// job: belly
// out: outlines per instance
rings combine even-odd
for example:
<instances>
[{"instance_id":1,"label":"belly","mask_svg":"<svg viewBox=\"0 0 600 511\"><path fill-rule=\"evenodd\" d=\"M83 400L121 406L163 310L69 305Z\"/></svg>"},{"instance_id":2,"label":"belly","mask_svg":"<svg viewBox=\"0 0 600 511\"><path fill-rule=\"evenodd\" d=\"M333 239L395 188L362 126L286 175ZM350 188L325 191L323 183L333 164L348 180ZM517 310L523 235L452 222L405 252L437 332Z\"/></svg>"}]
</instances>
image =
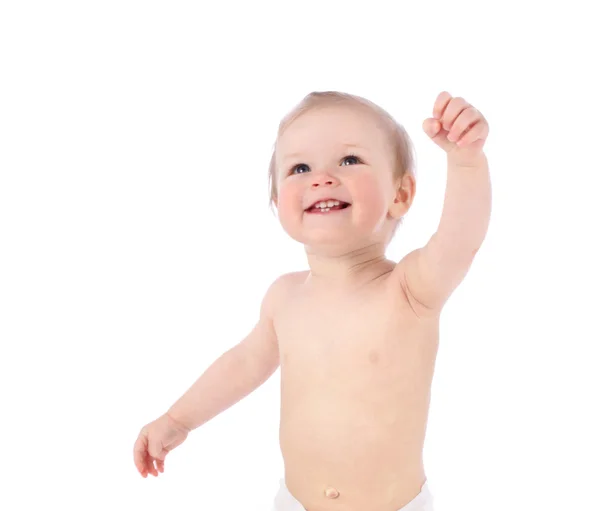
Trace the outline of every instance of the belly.
<instances>
[{"instance_id":1,"label":"belly","mask_svg":"<svg viewBox=\"0 0 600 511\"><path fill-rule=\"evenodd\" d=\"M311 360L307 357L288 358L281 366L282 389L280 443L285 466L286 483L292 494L302 502L308 511L366 509L395 511L416 496L425 479L422 455L428 413L432 367L429 359L421 353L398 353L391 359L372 352L360 358L346 357L337 361L330 359ZM328 487L333 487L340 493L337 499L324 497Z\"/></svg>"}]
</instances>

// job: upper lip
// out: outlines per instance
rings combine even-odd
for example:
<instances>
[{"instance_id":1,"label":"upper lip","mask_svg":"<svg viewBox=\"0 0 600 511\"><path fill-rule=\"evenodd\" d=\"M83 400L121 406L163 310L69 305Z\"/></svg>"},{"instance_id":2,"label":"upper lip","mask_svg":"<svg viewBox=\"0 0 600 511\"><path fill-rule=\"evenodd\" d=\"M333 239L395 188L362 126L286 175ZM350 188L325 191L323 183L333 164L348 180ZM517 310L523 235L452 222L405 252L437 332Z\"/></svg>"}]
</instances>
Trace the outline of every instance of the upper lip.
<instances>
[{"instance_id":1,"label":"upper lip","mask_svg":"<svg viewBox=\"0 0 600 511\"><path fill-rule=\"evenodd\" d=\"M343 203L350 204L349 202L341 200L341 199L330 197L326 197L324 198L318 199L316 200L312 203L305 209L307 210L313 207L318 203L327 201L331 200L336 201Z\"/></svg>"}]
</instances>

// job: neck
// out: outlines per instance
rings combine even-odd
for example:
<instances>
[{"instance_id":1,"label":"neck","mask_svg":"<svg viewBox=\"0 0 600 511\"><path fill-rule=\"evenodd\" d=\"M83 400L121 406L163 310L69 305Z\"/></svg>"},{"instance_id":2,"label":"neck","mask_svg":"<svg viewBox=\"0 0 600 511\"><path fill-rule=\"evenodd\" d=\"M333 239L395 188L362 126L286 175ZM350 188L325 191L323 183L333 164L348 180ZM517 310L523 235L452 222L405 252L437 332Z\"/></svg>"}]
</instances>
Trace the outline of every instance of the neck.
<instances>
[{"instance_id":1,"label":"neck","mask_svg":"<svg viewBox=\"0 0 600 511\"><path fill-rule=\"evenodd\" d=\"M307 247L306 250L310 271L309 279L315 283L323 283L347 286L359 286L369 282L391 271L393 264L385 258L385 246L381 243L374 244L333 255L315 252Z\"/></svg>"}]
</instances>

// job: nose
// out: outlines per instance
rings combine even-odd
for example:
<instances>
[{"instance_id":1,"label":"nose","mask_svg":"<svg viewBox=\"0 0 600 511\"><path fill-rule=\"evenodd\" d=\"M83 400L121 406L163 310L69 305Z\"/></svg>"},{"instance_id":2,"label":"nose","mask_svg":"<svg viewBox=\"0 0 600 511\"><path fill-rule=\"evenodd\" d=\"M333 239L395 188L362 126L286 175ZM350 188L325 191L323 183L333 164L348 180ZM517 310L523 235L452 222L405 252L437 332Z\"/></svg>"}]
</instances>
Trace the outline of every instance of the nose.
<instances>
[{"instance_id":1,"label":"nose","mask_svg":"<svg viewBox=\"0 0 600 511\"><path fill-rule=\"evenodd\" d=\"M320 174L314 173L313 175L311 188L315 188L333 186L339 185L339 180L330 174L326 173Z\"/></svg>"}]
</instances>

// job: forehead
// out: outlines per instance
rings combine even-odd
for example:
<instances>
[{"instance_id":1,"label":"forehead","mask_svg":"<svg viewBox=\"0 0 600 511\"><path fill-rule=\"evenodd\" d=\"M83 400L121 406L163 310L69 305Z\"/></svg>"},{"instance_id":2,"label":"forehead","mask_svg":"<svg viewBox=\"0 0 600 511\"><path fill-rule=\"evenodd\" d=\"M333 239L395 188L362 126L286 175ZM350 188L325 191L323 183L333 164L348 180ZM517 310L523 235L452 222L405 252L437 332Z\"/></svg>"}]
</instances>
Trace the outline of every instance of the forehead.
<instances>
[{"instance_id":1,"label":"forehead","mask_svg":"<svg viewBox=\"0 0 600 511\"><path fill-rule=\"evenodd\" d=\"M360 146L373 151L382 151L387 149L387 137L381 122L375 114L367 109L351 105L327 105L313 108L302 114L285 129L279 138L277 144L277 155L283 157L292 152L300 153L339 146L343 144Z\"/></svg>"}]
</instances>

